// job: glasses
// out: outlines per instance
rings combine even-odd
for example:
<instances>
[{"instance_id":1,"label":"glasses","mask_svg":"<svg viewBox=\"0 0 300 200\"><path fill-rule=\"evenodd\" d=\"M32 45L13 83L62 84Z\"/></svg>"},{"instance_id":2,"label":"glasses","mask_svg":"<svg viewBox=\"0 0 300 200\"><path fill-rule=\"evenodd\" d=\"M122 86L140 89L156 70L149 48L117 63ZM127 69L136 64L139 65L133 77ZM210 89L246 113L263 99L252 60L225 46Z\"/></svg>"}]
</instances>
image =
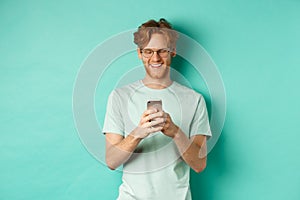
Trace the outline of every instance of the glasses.
<instances>
[{"instance_id":1,"label":"glasses","mask_svg":"<svg viewBox=\"0 0 300 200\"><path fill-rule=\"evenodd\" d=\"M156 51L155 51L151 49L142 49L141 51L142 55L146 58L149 58L153 56L154 52L155 52L162 58L166 58L169 54L170 50L166 48L162 49L160 49Z\"/></svg>"}]
</instances>

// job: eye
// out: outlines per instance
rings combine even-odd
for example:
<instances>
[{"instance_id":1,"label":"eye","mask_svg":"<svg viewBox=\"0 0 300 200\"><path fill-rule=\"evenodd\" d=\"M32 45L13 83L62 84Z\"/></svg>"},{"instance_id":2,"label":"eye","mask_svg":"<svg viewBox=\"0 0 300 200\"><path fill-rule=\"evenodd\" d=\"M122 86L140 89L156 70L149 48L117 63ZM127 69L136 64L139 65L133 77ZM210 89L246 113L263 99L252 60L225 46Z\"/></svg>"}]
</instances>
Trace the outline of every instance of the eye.
<instances>
[{"instance_id":1,"label":"eye","mask_svg":"<svg viewBox=\"0 0 300 200\"><path fill-rule=\"evenodd\" d=\"M145 54L152 54L154 52L150 49L144 49L143 52Z\"/></svg>"},{"instance_id":2,"label":"eye","mask_svg":"<svg viewBox=\"0 0 300 200\"><path fill-rule=\"evenodd\" d=\"M168 51L167 49L161 49L160 48L159 53L163 53L162 54L169 52Z\"/></svg>"}]
</instances>

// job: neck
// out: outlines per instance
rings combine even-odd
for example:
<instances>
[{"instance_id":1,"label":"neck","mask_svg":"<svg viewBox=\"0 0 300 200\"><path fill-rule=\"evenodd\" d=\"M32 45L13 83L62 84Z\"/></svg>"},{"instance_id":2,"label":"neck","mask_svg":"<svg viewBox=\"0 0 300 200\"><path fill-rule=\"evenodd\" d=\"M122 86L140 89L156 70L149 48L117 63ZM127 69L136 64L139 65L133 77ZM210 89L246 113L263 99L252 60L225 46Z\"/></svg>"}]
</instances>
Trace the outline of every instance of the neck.
<instances>
[{"instance_id":1,"label":"neck","mask_svg":"<svg viewBox=\"0 0 300 200\"><path fill-rule=\"evenodd\" d=\"M144 84L144 85L152 89L163 89L169 87L172 83L173 82L170 78L168 79L162 79L164 80L158 79L153 79L146 77L142 80Z\"/></svg>"}]
</instances>

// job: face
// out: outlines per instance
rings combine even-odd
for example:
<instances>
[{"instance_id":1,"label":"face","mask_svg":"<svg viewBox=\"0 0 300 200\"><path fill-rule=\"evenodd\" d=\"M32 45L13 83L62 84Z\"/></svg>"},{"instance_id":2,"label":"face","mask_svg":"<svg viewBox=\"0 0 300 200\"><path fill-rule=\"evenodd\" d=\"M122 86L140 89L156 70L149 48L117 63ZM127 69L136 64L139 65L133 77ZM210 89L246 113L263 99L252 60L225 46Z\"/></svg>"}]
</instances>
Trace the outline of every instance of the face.
<instances>
[{"instance_id":1,"label":"face","mask_svg":"<svg viewBox=\"0 0 300 200\"><path fill-rule=\"evenodd\" d=\"M175 56L175 52L172 52L168 53L166 57L162 57L156 52L154 52L152 56L148 58L147 58L139 51L142 49L138 49L138 55L139 57L143 62L146 72L146 74L147 78L156 79L162 79L169 78L169 74L171 62L171 58ZM161 34L153 34L149 42L144 48L145 49L150 49L154 51L156 51L160 49L167 49L168 45L166 38Z\"/></svg>"}]
</instances>

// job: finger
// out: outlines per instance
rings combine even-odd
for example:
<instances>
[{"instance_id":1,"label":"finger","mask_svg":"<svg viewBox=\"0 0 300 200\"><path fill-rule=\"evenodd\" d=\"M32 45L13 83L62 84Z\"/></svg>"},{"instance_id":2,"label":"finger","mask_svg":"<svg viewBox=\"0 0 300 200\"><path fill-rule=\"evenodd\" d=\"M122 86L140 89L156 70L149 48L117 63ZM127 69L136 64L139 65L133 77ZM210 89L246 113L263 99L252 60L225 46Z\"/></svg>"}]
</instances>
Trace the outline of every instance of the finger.
<instances>
[{"instance_id":1,"label":"finger","mask_svg":"<svg viewBox=\"0 0 300 200\"><path fill-rule=\"evenodd\" d=\"M147 116L142 117L141 122L141 124L143 124L151 121L153 119L149 116L151 115L147 115Z\"/></svg>"},{"instance_id":2,"label":"finger","mask_svg":"<svg viewBox=\"0 0 300 200\"><path fill-rule=\"evenodd\" d=\"M154 126L156 127L160 127L164 128L165 127L165 123L161 123L156 125Z\"/></svg>"},{"instance_id":3,"label":"finger","mask_svg":"<svg viewBox=\"0 0 300 200\"><path fill-rule=\"evenodd\" d=\"M157 118L164 118L164 112L162 111L161 111L148 115L150 121L151 120Z\"/></svg>"},{"instance_id":4,"label":"finger","mask_svg":"<svg viewBox=\"0 0 300 200\"><path fill-rule=\"evenodd\" d=\"M152 109L148 109L145 111L144 112L142 115L142 117L148 116L149 115L153 113L156 113L157 111L157 109L155 108L150 108Z\"/></svg>"},{"instance_id":5,"label":"finger","mask_svg":"<svg viewBox=\"0 0 300 200\"><path fill-rule=\"evenodd\" d=\"M164 112L164 117L166 118L170 118L169 114Z\"/></svg>"},{"instance_id":6,"label":"finger","mask_svg":"<svg viewBox=\"0 0 300 200\"><path fill-rule=\"evenodd\" d=\"M147 122L142 125L144 128L147 128L158 125L159 124L164 123L164 119L163 118L159 118L159 119L154 120L150 122Z\"/></svg>"},{"instance_id":7,"label":"finger","mask_svg":"<svg viewBox=\"0 0 300 200\"><path fill-rule=\"evenodd\" d=\"M163 115L163 112L157 112L158 110L154 108L155 109L151 109L147 110L144 112L140 122L140 124L146 123L146 122L150 121L156 117Z\"/></svg>"},{"instance_id":8,"label":"finger","mask_svg":"<svg viewBox=\"0 0 300 200\"><path fill-rule=\"evenodd\" d=\"M165 122L168 123L170 123L171 119L169 114L168 113L164 113Z\"/></svg>"},{"instance_id":9,"label":"finger","mask_svg":"<svg viewBox=\"0 0 300 200\"><path fill-rule=\"evenodd\" d=\"M156 127L150 127L147 129L148 133L152 133L161 131L163 128L164 127L158 126Z\"/></svg>"}]
</instances>

